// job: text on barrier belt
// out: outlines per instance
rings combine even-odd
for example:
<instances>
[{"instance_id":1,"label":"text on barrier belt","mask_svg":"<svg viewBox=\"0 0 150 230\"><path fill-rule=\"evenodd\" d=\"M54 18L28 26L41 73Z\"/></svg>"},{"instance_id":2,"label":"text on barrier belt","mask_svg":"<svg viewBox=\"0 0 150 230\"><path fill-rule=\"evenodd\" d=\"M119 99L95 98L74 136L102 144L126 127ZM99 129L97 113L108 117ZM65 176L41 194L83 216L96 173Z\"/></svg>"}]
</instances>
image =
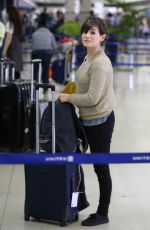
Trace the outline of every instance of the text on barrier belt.
<instances>
[{"instance_id":1,"label":"text on barrier belt","mask_svg":"<svg viewBox=\"0 0 150 230\"><path fill-rule=\"evenodd\" d=\"M44 153L40 154L32 153L0 153L0 164L66 164L70 163L77 164L109 164L107 163L114 164L135 163L150 163L150 153L120 153L102 154L104 153L96 154L80 154L76 153L72 154L67 154L63 153L57 154Z\"/></svg>"}]
</instances>

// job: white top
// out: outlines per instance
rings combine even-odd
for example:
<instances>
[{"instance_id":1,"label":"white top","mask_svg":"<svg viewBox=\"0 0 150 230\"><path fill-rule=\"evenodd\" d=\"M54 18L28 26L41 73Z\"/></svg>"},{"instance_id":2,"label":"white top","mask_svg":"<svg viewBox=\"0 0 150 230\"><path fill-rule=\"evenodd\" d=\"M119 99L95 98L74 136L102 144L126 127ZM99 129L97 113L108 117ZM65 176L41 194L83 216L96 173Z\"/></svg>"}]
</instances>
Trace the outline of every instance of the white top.
<instances>
[{"instance_id":1,"label":"white top","mask_svg":"<svg viewBox=\"0 0 150 230\"><path fill-rule=\"evenodd\" d=\"M13 34L14 30L14 28L13 24L12 24L8 21L6 24L6 32L11 33Z\"/></svg>"}]
</instances>

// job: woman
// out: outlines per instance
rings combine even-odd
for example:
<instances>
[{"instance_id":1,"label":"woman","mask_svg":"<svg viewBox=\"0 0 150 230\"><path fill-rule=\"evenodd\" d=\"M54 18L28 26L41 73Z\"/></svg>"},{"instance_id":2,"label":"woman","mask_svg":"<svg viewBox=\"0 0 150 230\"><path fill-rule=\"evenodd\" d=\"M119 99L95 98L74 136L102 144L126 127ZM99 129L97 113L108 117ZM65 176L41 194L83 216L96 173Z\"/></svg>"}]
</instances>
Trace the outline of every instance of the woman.
<instances>
[{"instance_id":1,"label":"woman","mask_svg":"<svg viewBox=\"0 0 150 230\"><path fill-rule=\"evenodd\" d=\"M14 61L15 65L15 79L19 79L20 77L20 72L22 69L23 65L22 58L21 41L20 41L22 33L22 25L20 16L17 8L13 6L8 6L7 10L8 16L8 20L6 24L6 36L3 49L2 54L3 57L7 57Z\"/></svg>"},{"instance_id":2,"label":"woman","mask_svg":"<svg viewBox=\"0 0 150 230\"><path fill-rule=\"evenodd\" d=\"M95 153L99 154L104 153L110 153L110 146L115 120L113 109L114 103L113 78L113 71L111 63L109 59L106 55L102 47L107 37L107 31L103 20L97 17L90 17L86 19L81 28L81 37L83 45L87 48L87 55L79 68L77 72L78 84L77 94L60 94L60 98L61 102L69 102L77 106L79 109L80 118L82 122L86 132L91 153ZM99 201L96 213L90 215L86 220L82 221L82 226L93 226L103 224L109 222L108 213L111 195L112 187L111 175L110 174L109 165L100 165L94 164L94 169L98 179L100 192Z\"/></svg>"}]
</instances>

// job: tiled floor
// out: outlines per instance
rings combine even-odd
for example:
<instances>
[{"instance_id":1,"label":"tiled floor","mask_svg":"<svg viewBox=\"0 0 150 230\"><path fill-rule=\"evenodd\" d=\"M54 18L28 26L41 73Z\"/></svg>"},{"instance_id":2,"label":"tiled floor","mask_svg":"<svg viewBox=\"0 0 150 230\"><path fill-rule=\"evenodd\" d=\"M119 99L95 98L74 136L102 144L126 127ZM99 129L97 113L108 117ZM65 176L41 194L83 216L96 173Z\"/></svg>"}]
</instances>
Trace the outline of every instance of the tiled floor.
<instances>
[{"instance_id":1,"label":"tiled floor","mask_svg":"<svg viewBox=\"0 0 150 230\"><path fill-rule=\"evenodd\" d=\"M150 152L150 80L150 67L136 67L138 68L129 71L125 71L114 69L114 85L117 101L115 110L116 118L116 124L112 142L111 152ZM110 223L102 226L92 227L87 229L116 230L146 230L150 229L150 179L150 164L115 164L110 166L112 175L113 185L112 197L109 214ZM37 222L33 220L29 222L24 222L24 198L25 194L24 189L24 171L22 165L0 165L0 230L41 230L60 229L59 226L48 223ZM88 199L90 203L90 206L79 214L79 221L65 227L68 229L74 229L87 228L85 227L81 227L80 222L89 214L95 211L97 207L98 193L98 187L95 175L93 171L92 165L84 165L86 188Z\"/></svg>"}]
</instances>

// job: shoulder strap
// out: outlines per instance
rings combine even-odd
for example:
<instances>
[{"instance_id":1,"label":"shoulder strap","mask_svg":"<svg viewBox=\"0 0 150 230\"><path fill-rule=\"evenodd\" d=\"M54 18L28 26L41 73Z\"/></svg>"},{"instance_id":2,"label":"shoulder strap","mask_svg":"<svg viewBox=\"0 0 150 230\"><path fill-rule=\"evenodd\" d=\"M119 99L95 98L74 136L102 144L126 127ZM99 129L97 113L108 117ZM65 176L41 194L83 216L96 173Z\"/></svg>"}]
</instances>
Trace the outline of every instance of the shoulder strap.
<instances>
[{"instance_id":1,"label":"shoulder strap","mask_svg":"<svg viewBox=\"0 0 150 230\"><path fill-rule=\"evenodd\" d=\"M86 151L88 148L88 142L84 128L81 122L76 113L74 105L71 104L73 119L74 119L75 125L77 136L80 140L82 146L83 152L87 152Z\"/></svg>"}]
</instances>

